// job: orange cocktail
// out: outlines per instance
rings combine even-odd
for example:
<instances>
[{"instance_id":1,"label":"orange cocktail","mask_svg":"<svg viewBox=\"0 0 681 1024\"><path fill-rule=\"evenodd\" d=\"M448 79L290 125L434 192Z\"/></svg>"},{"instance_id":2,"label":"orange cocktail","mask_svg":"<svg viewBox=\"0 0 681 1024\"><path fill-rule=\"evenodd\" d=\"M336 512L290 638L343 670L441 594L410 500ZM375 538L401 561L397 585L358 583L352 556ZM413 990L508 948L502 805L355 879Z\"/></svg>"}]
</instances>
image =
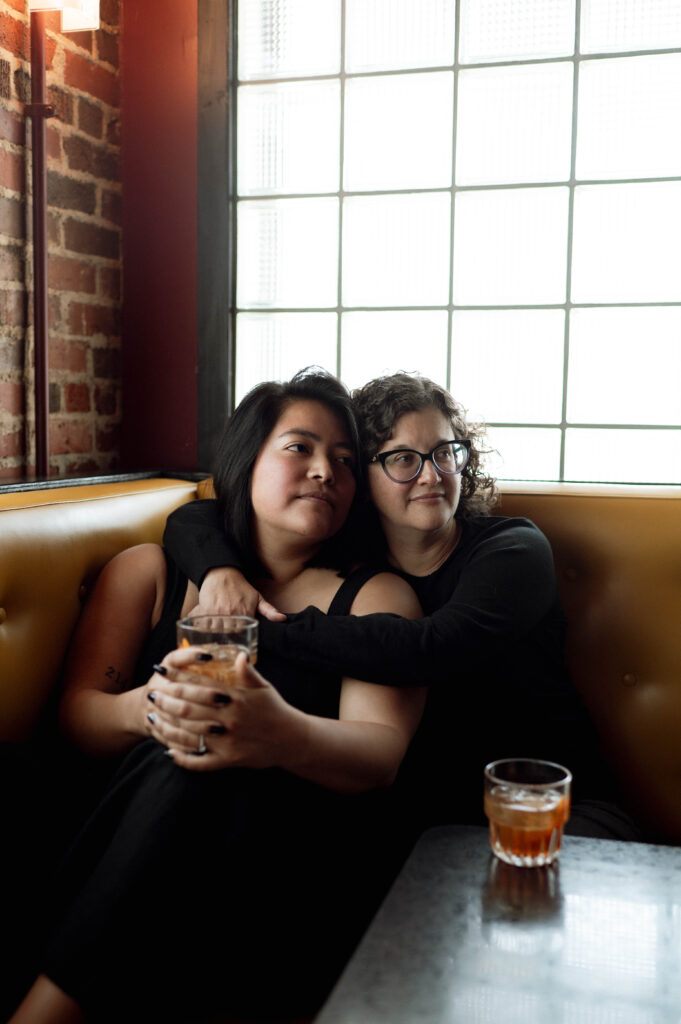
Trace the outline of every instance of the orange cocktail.
<instances>
[{"instance_id":1,"label":"orange cocktail","mask_svg":"<svg viewBox=\"0 0 681 1024\"><path fill-rule=\"evenodd\" d=\"M210 660L192 662L191 671L215 681L223 686L234 685L236 681L235 662L239 653L244 652L252 664L256 662L258 625L256 620L241 616L195 616L182 619L177 622L177 634L178 646L189 646L196 647L212 656Z\"/></svg>"},{"instance_id":2,"label":"orange cocktail","mask_svg":"<svg viewBox=\"0 0 681 1024\"><path fill-rule=\"evenodd\" d=\"M490 842L493 852L505 862L518 866L541 866L551 864L558 855L561 845L563 828L569 817L571 773L555 763L531 759L506 759L488 764L485 770L484 810L489 822Z\"/></svg>"}]
</instances>

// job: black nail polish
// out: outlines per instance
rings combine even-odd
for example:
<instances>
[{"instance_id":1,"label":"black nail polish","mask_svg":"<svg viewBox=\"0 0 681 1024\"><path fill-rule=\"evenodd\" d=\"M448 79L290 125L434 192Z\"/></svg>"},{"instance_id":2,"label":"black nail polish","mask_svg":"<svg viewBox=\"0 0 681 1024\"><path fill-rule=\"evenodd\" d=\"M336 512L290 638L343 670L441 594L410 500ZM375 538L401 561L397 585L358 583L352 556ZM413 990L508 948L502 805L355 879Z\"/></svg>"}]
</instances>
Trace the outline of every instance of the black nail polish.
<instances>
[{"instance_id":1,"label":"black nail polish","mask_svg":"<svg viewBox=\"0 0 681 1024\"><path fill-rule=\"evenodd\" d=\"M147 698L150 702L154 703L156 699L156 695L154 692L150 692L147 694Z\"/></svg>"},{"instance_id":2,"label":"black nail polish","mask_svg":"<svg viewBox=\"0 0 681 1024\"><path fill-rule=\"evenodd\" d=\"M209 733L217 735L224 735L227 731L225 726L217 724L209 726Z\"/></svg>"},{"instance_id":3,"label":"black nail polish","mask_svg":"<svg viewBox=\"0 0 681 1024\"><path fill-rule=\"evenodd\" d=\"M197 660L204 661L209 661L213 660L213 656L210 652L201 651L197 656Z\"/></svg>"},{"instance_id":4,"label":"black nail polish","mask_svg":"<svg viewBox=\"0 0 681 1024\"><path fill-rule=\"evenodd\" d=\"M232 702L232 698L227 694L220 692L214 694L213 699L215 703L222 704L229 704Z\"/></svg>"},{"instance_id":5,"label":"black nail polish","mask_svg":"<svg viewBox=\"0 0 681 1024\"><path fill-rule=\"evenodd\" d=\"M163 676L167 676L167 668L164 666L156 664L152 666L154 671L155 672Z\"/></svg>"},{"instance_id":6,"label":"black nail polish","mask_svg":"<svg viewBox=\"0 0 681 1024\"><path fill-rule=\"evenodd\" d=\"M151 724L156 724L157 720L157 719L156 715L152 713L147 713L147 718Z\"/></svg>"}]
</instances>

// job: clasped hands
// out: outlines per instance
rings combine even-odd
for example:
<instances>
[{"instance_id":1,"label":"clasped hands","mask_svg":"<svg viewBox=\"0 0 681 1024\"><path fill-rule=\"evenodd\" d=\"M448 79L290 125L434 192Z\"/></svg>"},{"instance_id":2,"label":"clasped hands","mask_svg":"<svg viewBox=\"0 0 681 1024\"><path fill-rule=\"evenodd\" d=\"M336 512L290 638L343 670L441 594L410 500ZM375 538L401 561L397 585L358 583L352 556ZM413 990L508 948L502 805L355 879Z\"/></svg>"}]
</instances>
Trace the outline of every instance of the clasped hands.
<instances>
[{"instance_id":1,"label":"clasped hands","mask_svg":"<svg viewBox=\"0 0 681 1024\"><path fill-rule=\"evenodd\" d=\"M212 771L232 766L260 768L284 765L291 744L300 743L301 713L286 702L269 682L249 664L245 654L238 655L235 665L237 684L221 688L212 678L192 673L191 668L199 652L194 648L186 648L168 653L147 684L142 688L148 734L164 746L176 764L193 771ZM202 738L206 751L200 754Z\"/></svg>"}]
</instances>

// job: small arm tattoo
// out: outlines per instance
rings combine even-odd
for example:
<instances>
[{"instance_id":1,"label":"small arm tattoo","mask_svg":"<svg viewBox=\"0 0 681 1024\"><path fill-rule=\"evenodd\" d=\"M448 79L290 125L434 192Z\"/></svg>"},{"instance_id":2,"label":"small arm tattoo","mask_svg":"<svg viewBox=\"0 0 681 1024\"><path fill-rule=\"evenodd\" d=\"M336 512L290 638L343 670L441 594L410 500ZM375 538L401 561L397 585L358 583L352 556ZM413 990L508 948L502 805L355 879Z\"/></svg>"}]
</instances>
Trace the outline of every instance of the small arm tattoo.
<instances>
[{"instance_id":1,"label":"small arm tattoo","mask_svg":"<svg viewBox=\"0 0 681 1024\"><path fill-rule=\"evenodd\" d=\"M109 666L105 672L105 677L112 682L111 689L121 692L127 688L128 682L114 666Z\"/></svg>"}]
</instances>

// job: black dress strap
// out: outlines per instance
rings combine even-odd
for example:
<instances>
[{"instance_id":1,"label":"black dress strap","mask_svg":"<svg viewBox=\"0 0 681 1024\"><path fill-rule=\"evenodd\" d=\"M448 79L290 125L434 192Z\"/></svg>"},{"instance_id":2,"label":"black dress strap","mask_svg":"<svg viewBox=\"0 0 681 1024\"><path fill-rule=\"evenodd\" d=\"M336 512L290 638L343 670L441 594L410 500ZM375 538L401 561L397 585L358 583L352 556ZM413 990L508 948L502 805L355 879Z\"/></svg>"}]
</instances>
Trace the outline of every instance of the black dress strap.
<instances>
[{"instance_id":1,"label":"black dress strap","mask_svg":"<svg viewBox=\"0 0 681 1024\"><path fill-rule=\"evenodd\" d=\"M352 572L342 583L331 602L327 615L349 615L354 598L368 580L384 570L363 566Z\"/></svg>"}]
</instances>

